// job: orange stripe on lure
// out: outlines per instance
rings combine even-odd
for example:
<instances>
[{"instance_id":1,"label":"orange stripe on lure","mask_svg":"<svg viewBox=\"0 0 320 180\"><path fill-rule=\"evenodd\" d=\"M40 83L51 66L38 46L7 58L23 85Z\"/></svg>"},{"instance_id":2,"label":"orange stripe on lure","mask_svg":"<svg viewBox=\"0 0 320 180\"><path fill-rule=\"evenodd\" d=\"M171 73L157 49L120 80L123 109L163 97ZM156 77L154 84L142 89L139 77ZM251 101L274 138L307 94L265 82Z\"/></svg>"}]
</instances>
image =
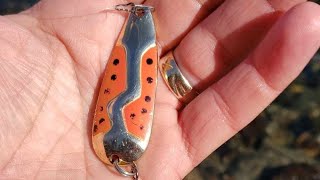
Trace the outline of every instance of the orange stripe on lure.
<instances>
[{"instance_id":1,"label":"orange stripe on lure","mask_svg":"<svg viewBox=\"0 0 320 180\"><path fill-rule=\"evenodd\" d=\"M107 64L96 107L92 131L92 139L93 147L98 157L106 164L112 164L114 156L118 158L121 164L131 163L139 159L146 149L150 138L154 111L155 97L157 82L157 73L158 55L156 43L156 33L152 14L153 8L147 6L135 5L127 11L131 12L114 48L110 58Z\"/></svg>"}]
</instances>

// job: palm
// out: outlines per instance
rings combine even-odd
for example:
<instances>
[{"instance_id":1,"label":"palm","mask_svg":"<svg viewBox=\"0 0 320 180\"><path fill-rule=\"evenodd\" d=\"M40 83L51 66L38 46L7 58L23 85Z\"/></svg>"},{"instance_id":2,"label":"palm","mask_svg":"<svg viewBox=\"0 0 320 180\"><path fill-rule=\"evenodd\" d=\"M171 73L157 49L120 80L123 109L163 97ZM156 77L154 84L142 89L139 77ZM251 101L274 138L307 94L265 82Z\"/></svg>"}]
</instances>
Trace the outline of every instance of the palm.
<instances>
[{"instance_id":1,"label":"palm","mask_svg":"<svg viewBox=\"0 0 320 180\"><path fill-rule=\"evenodd\" d=\"M44 1L39 5L24 14L0 18L0 38L0 79L1 91L0 100L1 104L0 117L0 146L2 152L0 158L0 178L35 178L39 179L58 178L64 179L70 177L74 179L111 179L120 178L117 174L107 169L94 154L90 143L92 114L95 105L96 95L106 62L125 18L117 13L105 12L88 15L106 7L106 3L89 3L93 6L88 8L86 3L78 4L74 1ZM212 151L251 121L278 93L287 83L276 85L274 89L262 91L256 88L255 93L270 93L261 98L261 94L251 94L258 104L258 108L250 108L251 112L244 115L237 113L236 104L225 99L221 102L211 90L218 92L222 98L220 85L212 85L243 59L235 59L229 67L217 68L207 73L204 66L189 74L190 79L196 75L200 80L193 78L199 89L205 90L199 97L181 112L179 104L167 89L159 77L159 87L157 93L156 110L152 136L149 147L146 153L138 163L141 176L145 179L155 178L164 179L169 177L173 179L182 178L196 165ZM176 37L169 37L160 30L159 35L161 46L166 50L176 46L180 36L186 31L192 20L185 19L185 27L168 27ZM244 56L252 51L266 34L267 29L259 33L252 39L255 43L249 43L248 48L241 48L239 44L247 43L236 37L238 42L230 46L234 55ZM302 55L306 60L296 69L290 69L291 74L284 80L290 82L299 72L308 59L316 49L318 45L310 42L310 50ZM193 40L187 37L181 48L188 48ZM273 18L263 21L268 28L277 18ZM193 64L181 61L186 73L189 67ZM179 46L176 53L181 59L189 54L179 52ZM232 113L221 110L226 104ZM214 6L219 3L210 3L205 6ZM208 102L203 100L211 97L213 101ZM209 60L214 61L219 59L210 57ZM157 7L159 3L149 2ZM118 3L109 1L109 5ZM75 12L69 12L76 6ZM197 75L196 71L205 72ZM312 8L307 6L299 9L308 8ZM210 141L210 136L215 138ZM240 35L246 35L245 31ZM239 122L234 121L239 118Z\"/></svg>"}]
</instances>

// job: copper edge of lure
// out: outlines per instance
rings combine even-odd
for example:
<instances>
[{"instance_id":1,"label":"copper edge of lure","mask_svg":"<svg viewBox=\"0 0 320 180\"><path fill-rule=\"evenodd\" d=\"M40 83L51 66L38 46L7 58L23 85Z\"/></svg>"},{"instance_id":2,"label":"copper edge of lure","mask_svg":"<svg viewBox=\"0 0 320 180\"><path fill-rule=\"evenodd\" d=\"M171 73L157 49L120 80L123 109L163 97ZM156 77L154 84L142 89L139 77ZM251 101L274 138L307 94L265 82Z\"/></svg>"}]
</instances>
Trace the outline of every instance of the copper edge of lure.
<instances>
[{"instance_id":1,"label":"copper edge of lure","mask_svg":"<svg viewBox=\"0 0 320 180\"><path fill-rule=\"evenodd\" d=\"M155 98L157 83L158 49L156 43L156 30L152 14L154 10L153 7L129 3L115 6L115 10L128 12L129 16L120 34L109 59L99 93L92 128L92 142L94 151L101 161L109 165L113 165L119 173L125 176L130 176L134 179L138 179L138 170L135 162L143 155L148 145L151 134L151 130L154 113ZM127 167L131 167L131 171L126 171Z\"/></svg>"}]
</instances>

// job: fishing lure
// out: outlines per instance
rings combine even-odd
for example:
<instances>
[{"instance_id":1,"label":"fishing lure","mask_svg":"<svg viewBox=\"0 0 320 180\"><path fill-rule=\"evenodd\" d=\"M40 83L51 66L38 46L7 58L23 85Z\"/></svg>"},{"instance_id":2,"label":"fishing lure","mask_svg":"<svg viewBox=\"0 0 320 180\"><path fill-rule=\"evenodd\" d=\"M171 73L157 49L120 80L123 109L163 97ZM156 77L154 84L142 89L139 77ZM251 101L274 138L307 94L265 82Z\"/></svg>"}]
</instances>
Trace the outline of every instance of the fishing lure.
<instances>
[{"instance_id":1,"label":"fishing lure","mask_svg":"<svg viewBox=\"0 0 320 180\"><path fill-rule=\"evenodd\" d=\"M92 141L94 150L96 154L104 163L115 166L118 171L123 175L128 176L133 176L136 180L139 176L135 162L142 156L146 149L150 138L154 111L155 97L157 82L157 75L158 53L156 42L156 32L152 13L154 9L153 7L128 3L130 4L116 6L116 10L125 11L129 12L129 16L125 25L116 43L106 67L106 71L104 77L100 90L93 122L92 135ZM122 166L132 166L132 172L126 171Z\"/></svg>"}]
</instances>

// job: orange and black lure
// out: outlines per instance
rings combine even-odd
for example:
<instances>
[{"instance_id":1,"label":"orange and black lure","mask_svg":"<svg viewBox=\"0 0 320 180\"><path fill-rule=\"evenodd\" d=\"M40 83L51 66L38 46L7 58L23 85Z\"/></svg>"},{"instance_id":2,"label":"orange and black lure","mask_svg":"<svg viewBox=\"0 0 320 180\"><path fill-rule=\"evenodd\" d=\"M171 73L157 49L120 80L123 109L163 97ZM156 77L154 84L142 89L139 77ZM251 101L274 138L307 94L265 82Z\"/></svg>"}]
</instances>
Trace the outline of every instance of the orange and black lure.
<instances>
[{"instance_id":1,"label":"orange and black lure","mask_svg":"<svg viewBox=\"0 0 320 180\"><path fill-rule=\"evenodd\" d=\"M121 174L129 176L137 176L137 171L134 162L138 160L146 149L150 138L154 111L156 87L157 87L157 74L158 54L156 42L156 32L152 14L153 8L148 6L138 5L131 3L125 6L130 6L132 9L119 9L129 11L130 14L114 48L107 64L106 70L99 94L93 124L92 143L96 154L105 164L113 164ZM121 168L121 165L130 165L134 168L132 172L128 172Z\"/></svg>"}]
</instances>

